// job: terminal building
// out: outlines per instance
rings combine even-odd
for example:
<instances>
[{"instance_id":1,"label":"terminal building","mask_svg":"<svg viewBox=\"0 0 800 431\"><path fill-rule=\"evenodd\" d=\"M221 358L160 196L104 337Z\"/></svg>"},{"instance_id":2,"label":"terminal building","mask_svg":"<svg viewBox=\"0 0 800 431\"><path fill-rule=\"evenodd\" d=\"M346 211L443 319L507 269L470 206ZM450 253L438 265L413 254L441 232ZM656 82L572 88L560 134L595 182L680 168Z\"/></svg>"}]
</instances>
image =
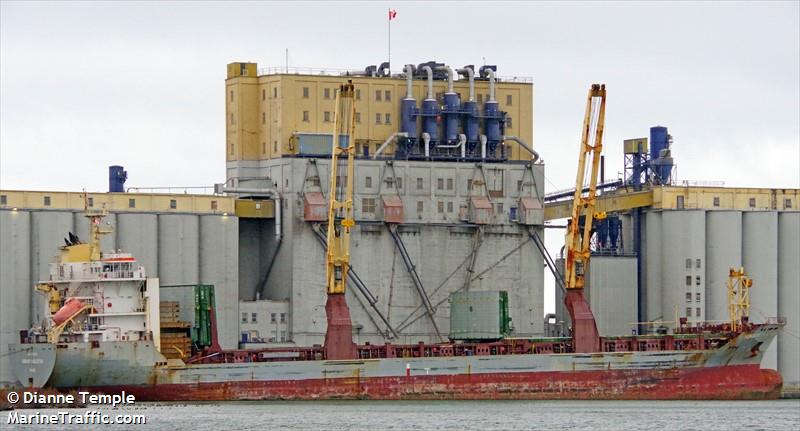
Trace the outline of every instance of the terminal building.
<instances>
[{"instance_id":1,"label":"terminal building","mask_svg":"<svg viewBox=\"0 0 800 431\"><path fill-rule=\"evenodd\" d=\"M4 357L8 343L37 320L45 299L33 292L33 285L48 274L48 266L68 231L86 237L85 205L108 208L115 234L103 237L103 249L131 251L162 286L214 284L221 344L223 348L322 344L325 331L325 236L330 156L337 89L348 80L355 85L355 141L357 152L354 200L356 224L352 238L352 269L347 292L357 343L438 341L449 338L449 295L459 291L507 291L513 338L558 334L569 329L568 317L557 307L556 315L544 317L544 259L535 239L564 232L545 228L545 221L569 218L570 198L544 194L544 165L537 154L548 147L533 145L533 84L531 78L502 76L497 67L454 67L434 62L405 66L402 73L391 75L386 64L353 71L259 69L255 63L229 63L224 84L226 139L224 145L227 176L210 195L142 193L81 193L0 190L0 385L11 381ZM678 316L694 321L727 320L725 284L729 268L743 266L753 280L751 317L757 321L776 316L787 317L787 328L765 358L764 366L780 370L788 388L800 389L800 341L790 335L799 333L800 193L797 189L737 189L680 183L671 175L672 157L658 130L656 137L625 144L626 177L604 185L597 209L608 216L597 225L587 291L603 336L669 328Z\"/></svg>"}]
</instances>

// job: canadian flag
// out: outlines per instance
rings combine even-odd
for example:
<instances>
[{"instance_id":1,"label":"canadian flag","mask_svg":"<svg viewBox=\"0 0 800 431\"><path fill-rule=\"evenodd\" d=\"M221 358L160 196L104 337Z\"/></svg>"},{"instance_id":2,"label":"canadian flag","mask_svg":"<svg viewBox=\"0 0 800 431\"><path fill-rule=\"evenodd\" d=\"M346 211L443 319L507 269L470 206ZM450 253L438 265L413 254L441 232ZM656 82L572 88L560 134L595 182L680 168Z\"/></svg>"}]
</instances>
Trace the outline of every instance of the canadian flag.
<instances>
[{"instance_id":1,"label":"canadian flag","mask_svg":"<svg viewBox=\"0 0 800 431\"><path fill-rule=\"evenodd\" d=\"M388 14L389 20L395 19L397 15L397 11L393 9L389 9Z\"/></svg>"}]
</instances>

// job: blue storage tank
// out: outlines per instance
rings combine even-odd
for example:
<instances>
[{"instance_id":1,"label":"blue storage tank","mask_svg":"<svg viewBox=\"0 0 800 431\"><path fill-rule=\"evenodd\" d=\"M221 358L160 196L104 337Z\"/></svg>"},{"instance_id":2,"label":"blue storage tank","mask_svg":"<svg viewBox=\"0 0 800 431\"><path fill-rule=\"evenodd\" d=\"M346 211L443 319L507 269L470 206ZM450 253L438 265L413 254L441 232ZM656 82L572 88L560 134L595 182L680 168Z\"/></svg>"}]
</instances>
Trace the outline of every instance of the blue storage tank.
<instances>
[{"instance_id":1,"label":"blue storage tank","mask_svg":"<svg viewBox=\"0 0 800 431\"><path fill-rule=\"evenodd\" d=\"M416 108L416 100L412 98L404 98L401 103L401 132L407 133L409 138L417 138L417 128L415 112Z\"/></svg>"},{"instance_id":2,"label":"blue storage tank","mask_svg":"<svg viewBox=\"0 0 800 431\"><path fill-rule=\"evenodd\" d=\"M659 158L661 150L668 148L668 128L661 126L650 127L650 159L653 160Z\"/></svg>"},{"instance_id":3,"label":"blue storage tank","mask_svg":"<svg viewBox=\"0 0 800 431\"><path fill-rule=\"evenodd\" d=\"M430 135L432 141L437 140L438 136L438 124L437 124L439 113L439 109L438 102L434 99L425 99L422 103L422 109L423 119L422 130Z\"/></svg>"},{"instance_id":4,"label":"blue storage tank","mask_svg":"<svg viewBox=\"0 0 800 431\"><path fill-rule=\"evenodd\" d=\"M479 115L477 102L473 101L468 101L464 103L464 110L466 114L466 118L465 123L466 123L465 132L468 142L473 142L478 140L479 130L479 124L478 115Z\"/></svg>"},{"instance_id":5,"label":"blue storage tank","mask_svg":"<svg viewBox=\"0 0 800 431\"><path fill-rule=\"evenodd\" d=\"M500 127L500 115L499 106L496 101L489 101L484 104L484 115L485 119L484 128L484 132L487 137L487 140L491 142L499 142L502 138Z\"/></svg>"},{"instance_id":6,"label":"blue storage tank","mask_svg":"<svg viewBox=\"0 0 800 431\"><path fill-rule=\"evenodd\" d=\"M124 186L125 182L127 179L127 173L122 166L115 165L109 167L109 192L114 193L121 193L125 191Z\"/></svg>"},{"instance_id":7,"label":"blue storage tank","mask_svg":"<svg viewBox=\"0 0 800 431\"><path fill-rule=\"evenodd\" d=\"M445 93L444 98L445 107L444 120L444 140L450 142L456 141L458 137L459 127L459 121L460 99L457 93Z\"/></svg>"}]
</instances>

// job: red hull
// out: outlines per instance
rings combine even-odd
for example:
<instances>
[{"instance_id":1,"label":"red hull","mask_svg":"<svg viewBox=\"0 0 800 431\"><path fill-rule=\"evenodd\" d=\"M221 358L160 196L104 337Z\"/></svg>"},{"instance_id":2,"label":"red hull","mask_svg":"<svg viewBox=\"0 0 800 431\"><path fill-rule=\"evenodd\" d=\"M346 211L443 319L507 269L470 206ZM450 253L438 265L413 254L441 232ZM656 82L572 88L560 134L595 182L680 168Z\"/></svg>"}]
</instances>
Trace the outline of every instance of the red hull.
<instances>
[{"instance_id":1,"label":"red hull","mask_svg":"<svg viewBox=\"0 0 800 431\"><path fill-rule=\"evenodd\" d=\"M758 365L718 367L628 371L616 370L565 372L511 373L434 376L384 377L232 382L189 384L168 384L152 386L123 386L87 388L98 392L117 393L123 390L136 396L138 401L219 401L273 399L309 400L332 399L406 399L410 400L451 399L593 399L616 400L634 399L667 400L690 400L777 399L783 382L776 371L759 369Z\"/></svg>"}]
</instances>

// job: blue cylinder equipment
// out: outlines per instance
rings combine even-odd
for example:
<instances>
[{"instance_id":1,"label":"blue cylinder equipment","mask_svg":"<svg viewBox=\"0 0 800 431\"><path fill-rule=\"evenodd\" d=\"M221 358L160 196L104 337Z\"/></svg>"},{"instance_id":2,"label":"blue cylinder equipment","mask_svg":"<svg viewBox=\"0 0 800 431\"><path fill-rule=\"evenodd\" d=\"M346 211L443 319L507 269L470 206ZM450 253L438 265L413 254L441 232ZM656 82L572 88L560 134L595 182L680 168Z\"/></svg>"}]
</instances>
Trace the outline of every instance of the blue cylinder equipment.
<instances>
[{"instance_id":1,"label":"blue cylinder equipment","mask_svg":"<svg viewBox=\"0 0 800 431\"><path fill-rule=\"evenodd\" d=\"M114 193L119 193L124 192L124 185L127 178L127 173L122 166L115 165L109 167L109 192Z\"/></svg>"},{"instance_id":2,"label":"blue cylinder equipment","mask_svg":"<svg viewBox=\"0 0 800 431\"><path fill-rule=\"evenodd\" d=\"M437 101L434 99L425 99L422 103L423 122L422 127L423 132L428 133L433 141L438 138L438 129L437 118L439 115L439 107Z\"/></svg>"},{"instance_id":3,"label":"blue cylinder equipment","mask_svg":"<svg viewBox=\"0 0 800 431\"><path fill-rule=\"evenodd\" d=\"M484 132L489 142L499 142L502 138L500 128L500 117L499 106L496 101L489 101L484 104Z\"/></svg>"},{"instance_id":4,"label":"blue cylinder equipment","mask_svg":"<svg viewBox=\"0 0 800 431\"><path fill-rule=\"evenodd\" d=\"M454 93L445 93L444 98L445 108L444 117L444 140L451 143L457 140L459 129L459 120L460 100L458 94Z\"/></svg>"},{"instance_id":5,"label":"blue cylinder equipment","mask_svg":"<svg viewBox=\"0 0 800 431\"><path fill-rule=\"evenodd\" d=\"M465 124L466 122L465 132L468 142L473 142L478 140L479 131L478 108L477 102L473 101L468 101L464 103L464 110L466 113L466 117Z\"/></svg>"},{"instance_id":6,"label":"blue cylinder equipment","mask_svg":"<svg viewBox=\"0 0 800 431\"><path fill-rule=\"evenodd\" d=\"M668 132L666 127L660 126L650 127L650 159L654 160L660 157L661 150L668 148Z\"/></svg>"},{"instance_id":7,"label":"blue cylinder equipment","mask_svg":"<svg viewBox=\"0 0 800 431\"><path fill-rule=\"evenodd\" d=\"M409 138L417 138L417 124L415 114L414 112L416 108L416 100L413 98L404 98L401 103L401 132L407 133Z\"/></svg>"}]
</instances>

